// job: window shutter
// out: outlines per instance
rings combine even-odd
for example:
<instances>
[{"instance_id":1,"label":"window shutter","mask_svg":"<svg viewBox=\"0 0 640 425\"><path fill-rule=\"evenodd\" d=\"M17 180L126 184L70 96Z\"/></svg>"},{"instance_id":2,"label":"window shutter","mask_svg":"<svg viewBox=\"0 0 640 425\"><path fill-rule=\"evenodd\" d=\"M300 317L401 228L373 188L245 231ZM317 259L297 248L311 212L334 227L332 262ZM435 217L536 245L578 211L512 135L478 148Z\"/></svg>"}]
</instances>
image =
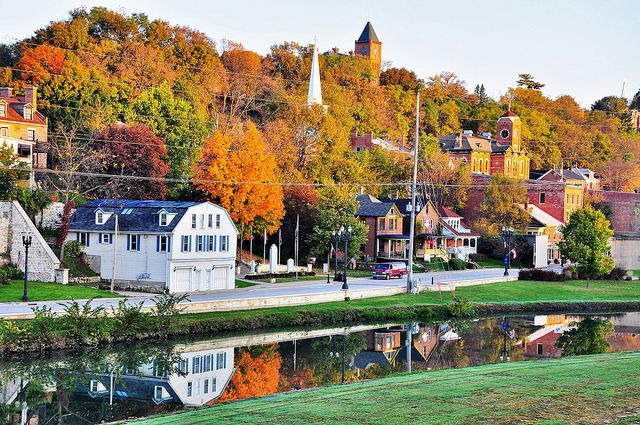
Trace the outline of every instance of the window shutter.
<instances>
[{"instance_id":1,"label":"window shutter","mask_svg":"<svg viewBox=\"0 0 640 425\"><path fill-rule=\"evenodd\" d=\"M113 242L113 234L109 234L109 244L112 244Z\"/></svg>"},{"instance_id":2,"label":"window shutter","mask_svg":"<svg viewBox=\"0 0 640 425\"><path fill-rule=\"evenodd\" d=\"M136 235L136 251L140 251L141 250L140 247L140 235Z\"/></svg>"},{"instance_id":3,"label":"window shutter","mask_svg":"<svg viewBox=\"0 0 640 425\"><path fill-rule=\"evenodd\" d=\"M79 244L80 240L80 232L77 232L76 235L76 240Z\"/></svg>"},{"instance_id":4,"label":"window shutter","mask_svg":"<svg viewBox=\"0 0 640 425\"><path fill-rule=\"evenodd\" d=\"M188 238L188 247L187 251L190 252L191 252L192 235L189 235Z\"/></svg>"},{"instance_id":5,"label":"window shutter","mask_svg":"<svg viewBox=\"0 0 640 425\"><path fill-rule=\"evenodd\" d=\"M87 233L86 236L87 236L86 238L87 242L86 246L89 247L90 245L90 238L91 234L89 233Z\"/></svg>"},{"instance_id":6,"label":"window shutter","mask_svg":"<svg viewBox=\"0 0 640 425\"><path fill-rule=\"evenodd\" d=\"M171 252L171 236L167 236L167 252Z\"/></svg>"},{"instance_id":7,"label":"window shutter","mask_svg":"<svg viewBox=\"0 0 640 425\"><path fill-rule=\"evenodd\" d=\"M130 250L131 235L127 235L127 250Z\"/></svg>"},{"instance_id":8,"label":"window shutter","mask_svg":"<svg viewBox=\"0 0 640 425\"><path fill-rule=\"evenodd\" d=\"M158 234L156 237L156 252L159 252L160 250L160 237Z\"/></svg>"},{"instance_id":9,"label":"window shutter","mask_svg":"<svg viewBox=\"0 0 640 425\"><path fill-rule=\"evenodd\" d=\"M219 240L219 251L222 252L222 242L223 236L221 236Z\"/></svg>"}]
</instances>

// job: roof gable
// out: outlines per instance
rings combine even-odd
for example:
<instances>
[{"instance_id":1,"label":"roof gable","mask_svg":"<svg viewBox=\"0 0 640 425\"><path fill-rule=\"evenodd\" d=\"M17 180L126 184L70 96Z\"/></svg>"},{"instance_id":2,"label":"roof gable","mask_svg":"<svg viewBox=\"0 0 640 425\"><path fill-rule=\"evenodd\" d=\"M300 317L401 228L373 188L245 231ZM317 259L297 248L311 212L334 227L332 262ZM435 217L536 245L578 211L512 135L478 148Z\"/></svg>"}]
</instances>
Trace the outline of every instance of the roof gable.
<instances>
[{"instance_id":1,"label":"roof gable","mask_svg":"<svg viewBox=\"0 0 640 425\"><path fill-rule=\"evenodd\" d=\"M380 42L371 23L369 22L368 21L360 36L357 41L358 42L365 42L369 41Z\"/></svg>"}]
</instances>

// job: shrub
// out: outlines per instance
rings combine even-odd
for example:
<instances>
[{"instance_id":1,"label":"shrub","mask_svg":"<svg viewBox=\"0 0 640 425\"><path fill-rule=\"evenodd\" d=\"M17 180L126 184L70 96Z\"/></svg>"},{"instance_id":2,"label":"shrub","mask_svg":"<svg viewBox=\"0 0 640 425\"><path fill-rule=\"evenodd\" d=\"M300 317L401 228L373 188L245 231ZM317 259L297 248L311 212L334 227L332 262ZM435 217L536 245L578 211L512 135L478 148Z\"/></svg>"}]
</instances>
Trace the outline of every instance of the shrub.
<instances>
[{"instance_id":1,"label":"shrub","mask_svg":"<svg viewBox=\"0 0 640 425\"><path fill-rule=\"evenodd\" d=\"M475 314L475 307L467 300L463 298L457 297L452 302L447 304L448 312L454 317L469 317Z\"/></svg>"},{"instance_id":2,"label":"shrub","mask_svg":"<svg viewBox=\"0 0 640 425\"><path fill-rule=\"evenodd\" d=\"M8 284L10 280L7 274L2 270L0 270L0 285L6 285Z\"/></svg>"},{"instance_id":3,"label":"shrub","mask_svg":"<svg viewBox=\"0 0 640 425\"><path fill-rule=\"evenodd\" d=\"M463 270L467 269L467 262L463 260L455 258L451 258L448 262L449 269L454 270Z\"/></svg>"},{"instance_id":4,"label":"shrub","mask_svg":"<svg viewBox=\"0 0 640 425\"><path fill-rule=\"evenodd\" d=\"M614 267L610 273L606 276L606 279L615 280L621 280L626 278L627 276L627 271L625 268L619 267Z\"/></svg>"},{"instance_id":5,"label":"shrub","mask_svg":"<svg viewBox=\"0 0 640 425\"><path fill-rule=\"evenodd\" d=\"M117 339L133 340L137 335L150 331L152 320L152 314L142 311L144 301L130 305L127 304L126 300L119 300L117 308L111 307L112 311L112 318L115 324L114 337Z\"/></svg>"},{"instance_id":6,"label":"shrub","mask_svg":"<svg viewBox=\"0 0 640 425\"><path fill-rule=\"evenodd\" d=\"M64 251L64 257L67 258L75 258L79 257L82 253L82 248L78 242L76 241L70 241L65 244Z\"/></svg>"},{"instance_id":7,"label":"shrub","mask_svg":"<svg viewBox=\"0 0 640 425\"><path fill-rule=\"evenodd\" d=\"M7 278L8 280L23 279L24 279L24 272L16 267L16 265L8 263L3 265L0 268L0 273L4 274Z\"/></svg>"},{"instance_id":8,"label":"shrub","mask_svg":"<svg viewBox=\"0 0 640 425\"><path fill-rule=\"evenodd\" d=\"M565 275L548 270L534 269L524 269L520 270L518 278L520 280L548 281L565 281Z\"/></svg>"},{"instance_id":9,"label":"shrub","mask_svg":"<svg viewBox=\"0 0 640 425\"><path fill-rule=\"evenodd\" d=\"M154 312L156 316L165 318L169 317L173 317L179 314L185 307L179 308L178 305L179 303L185 300L189 301L186 294L176 295L178 294L170 293L166 290L160 295L154 297L155 305Z\"/></svg>"},{"instance_id":10,"label":"shrub","mask_svg":"<svg viewBox=\"0 0 640 425\"><path fill-rule=\"evenodd\" d=\"M69 303L60 303L64 311L63 320L68 330L68 336L78 342L90 345L94 345L102 341L109 335L113 321L107 320L103 320L104 316L105 308L101 306L93 307L91 305L93 299L90 299L82 306L75 300Z\"/></svg>"},{"instance_id":11,"label":"shrub","mask_svg":"<svg viewBox=\"0 0 640 425\"><path fill-rule=\"evenodd\" d=\"M50 308L46 306L31 308L34 314L34 318L28 322L32 334L37 338L36 342L42 346L47 346L53 341L53 337L51 330L55 328L55 323L60 320L55 315Z\"/></svg>"},{"instance_id":12,"label":"shrub","mask_svg":"<svg viewBox=\"0 0 640 425\"><path fill-rule=\"evenodd\" d=\"M10 320L0 319L0 348L9 349L21 348L28 339L28 330Z\"/></svg>"}]
</instances>

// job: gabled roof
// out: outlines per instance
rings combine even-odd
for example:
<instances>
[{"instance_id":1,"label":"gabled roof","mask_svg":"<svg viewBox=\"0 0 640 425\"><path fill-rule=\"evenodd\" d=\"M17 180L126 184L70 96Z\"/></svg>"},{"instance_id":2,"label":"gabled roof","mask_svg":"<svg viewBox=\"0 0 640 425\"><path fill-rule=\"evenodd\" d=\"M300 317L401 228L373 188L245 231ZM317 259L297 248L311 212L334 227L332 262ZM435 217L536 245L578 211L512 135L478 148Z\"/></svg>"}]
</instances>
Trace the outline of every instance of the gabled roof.
<instances>
[{"instance_id":1,"label":"gabled roof","mask_svg":"<svg viewBox=\"0 0 640 425\"><path fill-rule=\"evenodd\" d=\"M369 22L368 21L360 36L357 41L358 42L365 42L369 41L380 42L375 32L371 23Z\"/></svg>"},{"instance_id":2,"label":"gabled roof","mask_svg":"<svg viewBox=\"0 0 640 425\"><path fill-rule=\"evenodd\" d=\"M23 97L14 96L6 98L8 97L1 98L7 105L5 117L0 117L0 121L9 121L33 124L34 125L46 125L46 118L38 111L34 109L31 120L25 119L23 113L24 107L28 105L32 107L30 103L25 103Z\"/></svg>"},{"instance_id":3,"label":"gabled roof","mask_svg":"<svg viewBox=\"0 0 640 425\"><path fill-rule=\"evenodd\" d=\"M545 226L556 227L562 227L563 223L550 215L538 207L532 204L528 204L527 211L531 216L534 219Z\"/></svg>"},{"instance_id":4,"label":"gabled roof","mask_svg":"<svg viewBox=\"0 0 640 425\"><path fill-rule=\"evenodd\" d=\"M441 206L442 207L438 207L438 211L441 217L450 218L461 218L463 217L459 215L453 211L448 208Z\"/></svg>"},{"instance_id":5,"label":"gabled roof","mask_svg":"<svg viewBox=\"0 0 640 425\"><path fill-rule=\"evenodd\" d=\"M500 118L505 117L519 117L518 115L514 113L509 110L500 117Z\"/></svg>"},{"instance_id":6,"label":"gabled roof","mask_svg":"<svg viewBox=\"0 0 640 425\"><path fill-rule=\"evenodd\" d=\"M363 195L358 195L356 199L359 207L355 215L359 217L382 217L387 216L392 209L396 208L394 202L383 202L372 196L367 194L361 194Z\"/></svg>"},{"instance_id":7,"label":"gabled roof","mask_svg":"<svg viewBox=\"0 0 640 425\"><path fill-rule=\"evenodd\" d=\"M455 229L445 221L441 218L440 223L441 227L451 233L452 236L467 237L478 237L481 236L477 233L476 233L469 229L470 231L466 233L462 232L459 231Z\"/></svg>"},{"instance_id":8,"label":"gabled roof","mask_svg":"<svg viewBox=\"0 0 640 425\"><path fill-rule=\"evenodd\" d=\"M99 199L78 207L70 221L70 231L100 231L109 232L115 230L115 214L118 214L118 231L168 233L172 232L174 228L190 207L200 204L200 202L162 201L150 200L146 201L132 200ZM167 226L160 226L158 214L162 209L168 213L176 215ZM95 224L95 213L98 209L108 213L114 213L102 224Z\"/></svg>"}]
</instances>

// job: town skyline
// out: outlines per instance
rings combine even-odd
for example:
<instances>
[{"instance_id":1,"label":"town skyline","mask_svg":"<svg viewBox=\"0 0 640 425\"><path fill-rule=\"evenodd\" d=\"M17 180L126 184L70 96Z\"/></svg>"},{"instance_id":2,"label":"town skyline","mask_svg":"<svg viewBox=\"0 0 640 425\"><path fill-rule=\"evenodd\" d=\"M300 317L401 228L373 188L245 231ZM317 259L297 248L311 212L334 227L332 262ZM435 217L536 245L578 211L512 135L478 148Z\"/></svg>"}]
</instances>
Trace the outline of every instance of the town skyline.
<instances>
[{"instance_id":1,"label":"town skyline","mask_svg":"<svg viewBox=\"0 0 640 425\"><path fill-rule=\"evenodd\" d=\"M520 8L501 8L497 2L475 4L465 1L461 7L438 4L406 4L402 7L386 7L378 2L339 4L330 1L328 6L303 14L289 1L281 1L267 7L259 3L209 4L194 1L186 2L179 10L173 10L164 2L140 2L127 6L122 0L90 1L65 0L57 3L36 2L29 26L19 22L25 11L17 6L3 15L3 29L0 33L0 43L11 43L29 36L52 21L66 19L70 10L80 7L102 6L129 14L144 13L151 19L163 19L174 25L188 26L204 33L218 44L225 39L241 43L248 49L264 55L272 45L286 41L295 41L301 44L312 44L317 36L318 50L323 52L335 47L346 53L351 50L355 36L367 21L371 21L384 45L383 61L391 61L392 66L409 68L424 80L443 71L455 72L471 91L476 84L484 84L488 95L497 99L510 87L515 87L518 74L529 73L546 85L544 93L553 98L563 95L572 95L582 107L589 108L597 99L610 95L619 96L625 83L624 95L630 99L640 86L640 79L630 71L640 66L640 59L630 54L624 43L610 41L611 37L588 37L596 27L615 27L616 40L632 39L634 32L633 15L623 1L608 2L605 6L592 1L589 8L573 0L559 5L546 0L523 15ZM342 11L338 14L332 13L338 7ZM411 7L416 13L407 13Z\"/></svg>"}]
</instances>

